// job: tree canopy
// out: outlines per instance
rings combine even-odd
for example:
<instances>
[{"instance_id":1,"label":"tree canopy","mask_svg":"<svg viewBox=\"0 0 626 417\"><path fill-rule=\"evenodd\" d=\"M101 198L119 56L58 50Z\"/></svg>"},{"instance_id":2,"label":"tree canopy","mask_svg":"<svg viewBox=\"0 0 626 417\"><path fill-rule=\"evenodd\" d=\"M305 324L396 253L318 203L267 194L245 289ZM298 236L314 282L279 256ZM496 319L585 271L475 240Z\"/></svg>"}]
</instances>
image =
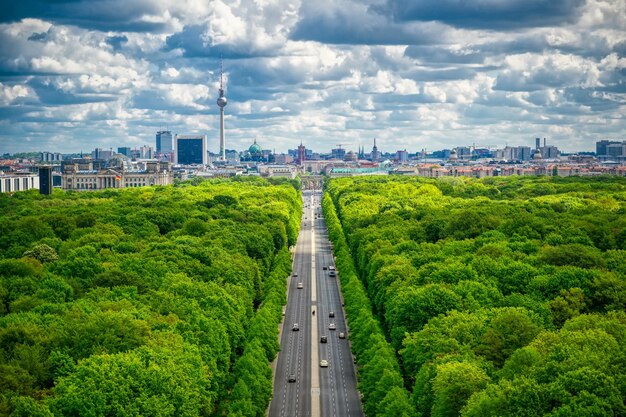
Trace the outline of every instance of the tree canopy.
<instances>
[{"instance_id":1,"label":"tree canopy","mask_svg":"<svg viewBox=\"0 0 626 417\"><path fill-rule=\"evenodd\" d=\"M295 244L302 210L300 192L291 182L250 179L184 182L171 186L78 193L56 191L48 198L31 191L0 196L0 410L0 415L57 416L212 416L236 414L262 417L271 396L272 384L270 363L278 351L278 330L291 263L289 246Z\"/></svg>"},{"instance_id":2,"label":"tree canopy","mask_svg":"<svg viewBox=\"0 0 626 417\"><path fill-rule=\"evenodd\" d=\"M361 348L360 332L352 329L368 415L385 412L376 408L406 410L401 406L410 395L410 415L424 416L591 415L624 415L626 338L623 332L626 294L626 179L617 177L576 178L520 177L478 179L464 178L431 179L411 177L375 176L331 179L326 185L325 212L337 256L351 328L365 326L379 355ZM354 288L361 288L351 313L348 294ZM398 371L403 381L386 377L387 388L380 386L383 376ZM379 392L394 392L394 402L382 402Z\"/></svg>"}]
</instances>

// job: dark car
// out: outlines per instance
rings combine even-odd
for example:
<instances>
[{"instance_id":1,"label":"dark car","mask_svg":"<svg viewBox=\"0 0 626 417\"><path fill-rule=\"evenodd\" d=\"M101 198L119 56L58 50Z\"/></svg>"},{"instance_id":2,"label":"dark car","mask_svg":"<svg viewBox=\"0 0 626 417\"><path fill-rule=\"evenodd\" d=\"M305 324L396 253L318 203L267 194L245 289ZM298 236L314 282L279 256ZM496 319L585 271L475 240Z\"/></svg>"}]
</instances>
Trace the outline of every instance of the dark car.
<instances>
[{"instance_id":1,"label":"dark car","mask_svg":"<svg viewBox=\"0 0 626 417\"><path fill-rule=\"evenodd\" d=\"M336 317L335 316L335 315L334 311L330 311L329 313L329 317L332 318Z\"/></svg>"},{"instance_id":2,"label":"dark car","mask_svg":"<svg viewBox=\"0 0 626 417\"><path fill-rule=\"evenodd\" d=\"M320 339L320 343L327 343L327 336L321 336Z\"/></svg>"},{"instance_id":3,"label":"dark car","mask_svg":"<svg viewBox=\"0 0 626 417\"><path fill-rule=\"evenodd\" d=\"M296 382L296 375L294 374L289 374L288 378L288 382L291 383Z\"/></svg>"}]
</instances>

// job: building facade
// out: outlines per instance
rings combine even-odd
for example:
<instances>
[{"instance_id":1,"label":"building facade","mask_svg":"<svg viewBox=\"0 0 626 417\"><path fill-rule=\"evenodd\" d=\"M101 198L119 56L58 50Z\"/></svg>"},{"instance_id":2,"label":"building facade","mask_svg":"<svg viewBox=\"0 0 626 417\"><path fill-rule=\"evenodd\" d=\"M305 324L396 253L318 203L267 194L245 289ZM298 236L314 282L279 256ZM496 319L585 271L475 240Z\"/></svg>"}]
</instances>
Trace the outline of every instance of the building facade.
<instances>
[{"instance_id":1,"label":"building facade","mask_svg":"<svg viewBox=\"0 0 626 417\"><path fill-rule=\"evenodd\" d=\"M184 165L207 164L206 135L176 135L175 141L174 158L174 164Z\"/></svg>"},{"instance_id":2,"label":"building facade","mask_svg":"<svg viewBox=\"0 0 626 417\"><path fill-rule=\"evenodd\" d=\"M171 131L167 131L158 131L156 134L156 150L157 154L167 154L173 152L173 139Z\"/></svg>"},{"instance_id":3,"label":"building facade","mask_svg":"<svg viewBox=\"0 0 626 417\"><path fill-rule=\"evenodd\" d=\"M101 167L90 162L80 161L75 163L65 163L62 175L62 188L65 190L75 190L79 191L94 190L98 190L110 188L117 188L136 187L160 185L170 185L173 181L173 173L171 163L167 162L148 161L134 166L130 169L121 164L109 164L109 166Z\"/></svg>"},{"instance_id":4,"label":"building facade","mask_svg":"<svg viewBox=\"0 0 626 417\"><path fill-rule=\"evenodd\" d=\"M16 172L7 174L0 173L0 192L11 192L24 191L35 188L39 189L39 178L38 174L30 173L14 173Z\"/></svg>"},{"instance_id":5,"label":"building facade","mask_svg":"<svg viewBox=\"0 0 626 417\"><path fill-rule=\"evenodd\" d=\"M41 152L40 155L40 161L43 162L59 162L63 160L62 154L57 152L54 153L50 152Z\"/></svg>"}]
</instances>

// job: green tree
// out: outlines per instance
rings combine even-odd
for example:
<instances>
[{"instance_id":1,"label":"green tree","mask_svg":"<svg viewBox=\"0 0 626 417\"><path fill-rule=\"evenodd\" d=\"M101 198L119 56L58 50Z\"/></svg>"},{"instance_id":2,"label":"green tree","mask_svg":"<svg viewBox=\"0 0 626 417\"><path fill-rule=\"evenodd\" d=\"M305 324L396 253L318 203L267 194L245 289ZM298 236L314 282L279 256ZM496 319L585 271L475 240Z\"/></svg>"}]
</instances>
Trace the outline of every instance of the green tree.
<instances>
[{"instance_id":1,"label":"green tree","mask_svg":"<svg viewBox=\"0 0 626 417\"><path fill-rule=\"evenodd\" d=\"M489 376L479 367L474 364L467 362L450 362L438 366L436 375L433 381L433 387L434 401L431 416L436 417L451 416L457 416L473 393L481 391L490 381Z\"/></svg>"}]
</instances>

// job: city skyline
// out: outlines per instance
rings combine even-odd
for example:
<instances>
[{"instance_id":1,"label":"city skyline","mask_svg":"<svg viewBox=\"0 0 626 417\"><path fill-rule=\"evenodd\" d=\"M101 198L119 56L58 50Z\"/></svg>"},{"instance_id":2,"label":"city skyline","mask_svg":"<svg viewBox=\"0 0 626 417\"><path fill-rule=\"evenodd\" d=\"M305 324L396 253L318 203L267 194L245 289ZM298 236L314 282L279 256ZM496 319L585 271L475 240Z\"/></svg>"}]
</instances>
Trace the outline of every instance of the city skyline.
<instances>
[{"instance_id":1,"label":"city skyline","mask_svg":"<svg viewBox=\"0 0 626 417\"><path fill-rule=\"evenodd\" d=\"M242 1L236 9L221 1L205 2L148 1L140 3L114 0L92 3L85 0L50 4L37 0L0 5L0 153L35 151L75 152L80 149L134 147L154 143L154 135L163 126L180 135L207 135L207 150L219 152L219 111L215 105L220 90L220 56L224 61L224 82L229 100L226 121L227 148L244 150L255 139L280 153L297 147L302 140L313 149L334 149L339 142L354 152L361 146L369 148L375 139L383 149L413 152L473 145L480 147L531 146L537 136L567 152L594 150L598 139L624 140L626 132L626 86L622 75L626 67L626 3L594 0L487 1L468 4L459 0L428 1L379 0L311 3Z\"/></svg>"}]
</instances>

